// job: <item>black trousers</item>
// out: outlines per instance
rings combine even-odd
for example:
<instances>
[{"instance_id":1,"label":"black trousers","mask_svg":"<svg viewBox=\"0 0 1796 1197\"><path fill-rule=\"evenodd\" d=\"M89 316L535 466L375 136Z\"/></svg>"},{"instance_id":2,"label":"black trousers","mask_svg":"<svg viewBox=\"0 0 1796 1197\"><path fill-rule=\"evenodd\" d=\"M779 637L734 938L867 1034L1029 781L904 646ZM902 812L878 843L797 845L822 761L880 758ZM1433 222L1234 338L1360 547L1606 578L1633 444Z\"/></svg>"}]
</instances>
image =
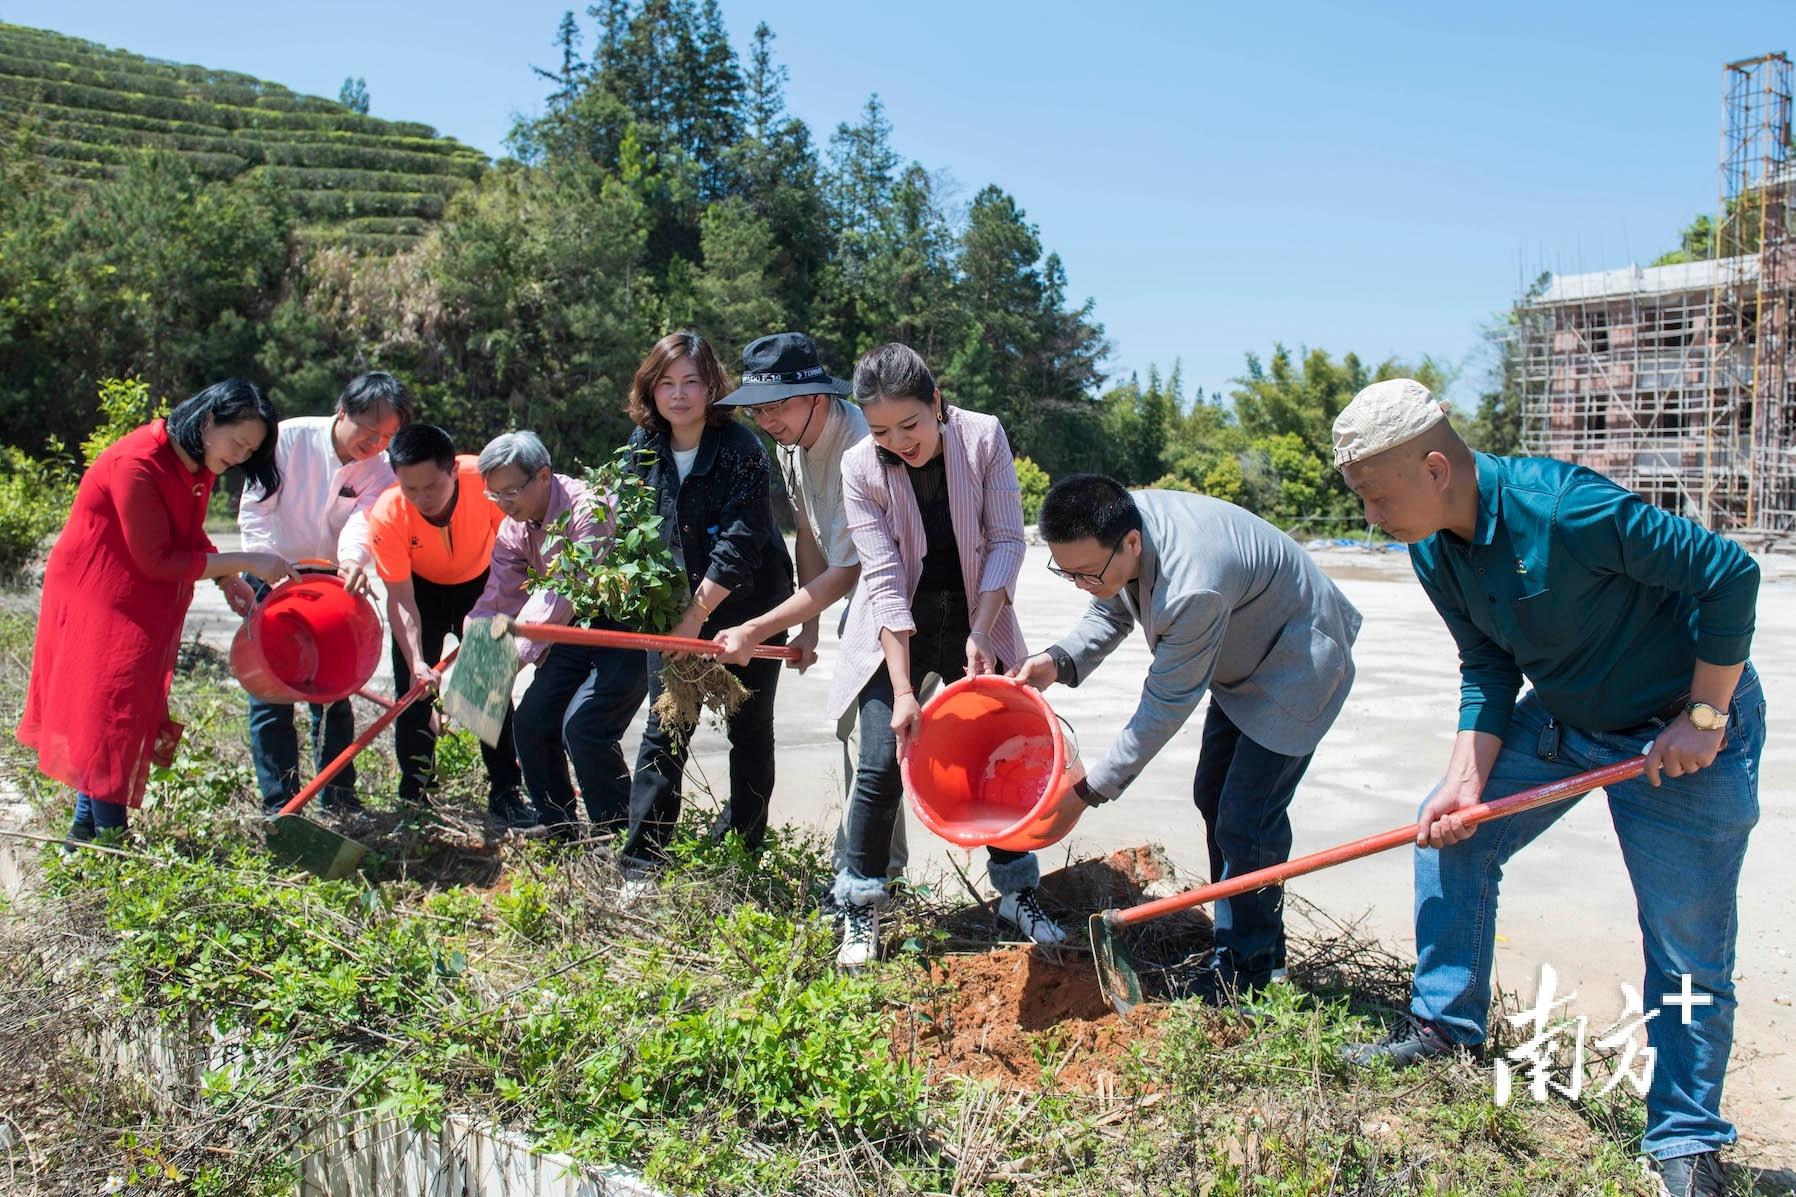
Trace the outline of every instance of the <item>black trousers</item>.
<instances>
[{"instance_id":1,"label":"black trousers","mask_svg":"<svg viewBox=\"0 0 1796 1197\"><path fill-rule=\"evenodd\" d=\"M475 580L447 586L414 575L412 581L420 622L420 634L424 664L433 666L441 659L447 635L461 636L464 620L482 593L487 576L484 571ZM436 738L430 727L431 707L422 699L403 712L394 723L395 748L400 771L399 796L403 802L422 803L434 779L434 754ZM481 742L481 753L489 780L489 800L518 793L522 781L513 739L513 714L509 701L499 743L493 747ZM396 697L404 694L416 683L395 635L392 644L392 662Z\"/></svg>"},{"instance_id":2,"label":"black trousers","mask_svg":"<svg viewBox=\"0 0 1796 1197\"><path fill-rule=\"evenodd\" d=\"M728 722L730 797L719 831L738 831L751 848L759 846L765 835L775 778L774 749L774 702L782 665L779 660L755 658L744 666L726 666L748 689L748 699ZM668 729L651 710L641 741L630 797L630 831L621 855L637 863L655 863L664 858L663 848L678 821L682 806L681 785L691 728ZM649 654L650 700L659 694L661 665L659 654Z\"/></svg>"},{"instance_id":3,"label":"black trousers","mask_svg":"<svg viewBox=\"0 0 1796 1197\"><path fill-rule=\"evenodd\" d=\"M515 722L516 742L525 785L546 824L575 824L574 787L568 768L570 759L591 824L600 831L620 830L627 824L630 812L631 774L619 742L643 700L646 689L647 655L639 650L556 644L538 661L534 679L518 705Z\"/></svg>"}]
</instances>

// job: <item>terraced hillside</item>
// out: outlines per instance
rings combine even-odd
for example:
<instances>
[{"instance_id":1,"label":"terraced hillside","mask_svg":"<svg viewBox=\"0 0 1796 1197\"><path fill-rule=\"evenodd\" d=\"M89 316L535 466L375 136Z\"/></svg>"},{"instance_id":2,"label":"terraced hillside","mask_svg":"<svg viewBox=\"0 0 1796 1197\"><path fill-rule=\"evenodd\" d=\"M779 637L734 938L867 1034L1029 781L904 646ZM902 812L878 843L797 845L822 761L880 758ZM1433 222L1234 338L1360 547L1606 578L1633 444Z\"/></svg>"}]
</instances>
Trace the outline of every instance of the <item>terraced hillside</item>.
<instances>
[{"instance_id":1,"label":"terraced hillside","mask_svg":"<svg viewBox=\"0 0 1796 1197\"><path fill-rule=\"evenodd\" d=\"M306 95L247 75L155 60L52 32L0 22L0 136L11 136L22 124L33 147L59 176L81 181L113 175L146 147L178 152L198 174L227 179L252 171L265 171L291 192L308 237L375 251L407 246L441 215L448 198L480 174L488 162L482 153L418 123L386 121L358 114L336 101Z\"/></svg>"}]
</instances>

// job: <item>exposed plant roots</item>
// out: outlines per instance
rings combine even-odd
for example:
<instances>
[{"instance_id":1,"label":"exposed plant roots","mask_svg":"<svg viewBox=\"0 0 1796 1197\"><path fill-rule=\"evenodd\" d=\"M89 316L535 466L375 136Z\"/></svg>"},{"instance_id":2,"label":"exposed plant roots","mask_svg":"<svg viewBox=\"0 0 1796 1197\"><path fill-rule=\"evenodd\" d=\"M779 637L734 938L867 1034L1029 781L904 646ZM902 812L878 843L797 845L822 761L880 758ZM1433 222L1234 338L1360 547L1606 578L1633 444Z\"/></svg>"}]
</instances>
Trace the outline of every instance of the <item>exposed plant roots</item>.
<instances>
[{"instance_id":1,"label":"exposed plant roots","mask_svg":"<svg viewBox=\"0 0 1796 1197\"><path fill-rule=\"evenodd\" d=\"M651 708L664 728L689 730L697 725L703 711L709 710L723 719L733 716L748 698L747 687L716 658L689 654L664 655L660 681L661 691Z\"/></svg>"}]
</instances>

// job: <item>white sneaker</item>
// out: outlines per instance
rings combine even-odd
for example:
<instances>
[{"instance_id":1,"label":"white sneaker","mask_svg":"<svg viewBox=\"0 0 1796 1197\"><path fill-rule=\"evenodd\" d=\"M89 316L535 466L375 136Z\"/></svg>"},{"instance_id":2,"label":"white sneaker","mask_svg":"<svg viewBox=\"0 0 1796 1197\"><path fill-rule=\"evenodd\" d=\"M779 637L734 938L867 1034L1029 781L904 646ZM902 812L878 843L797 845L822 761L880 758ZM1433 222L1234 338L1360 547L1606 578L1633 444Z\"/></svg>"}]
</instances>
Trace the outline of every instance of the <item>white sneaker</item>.
<instances>
[{"instance_id":1,"label":"white sneaker","mask_svg":"<svg viewBox=\"0 0 1796 1197\"><path fill-rule=\"evenodd\" d=\"M878 955L879 923L878 909L874 906L849 904L841 908L843 931L843 940L836 959L839 966L850 969L861 968L876 960Z\"/></svg>"},{"instance_id":2,"label":"white sneaker","mask_svg":"<svg viewBox=\"0 0 1796 1197\"><path fill-rule=\"evenodd\" d=\"M999 917L1020 929L1025 937L1038 944L1053 945L1064 942L1068 934L1041 908L1034 887L1002 894L998 909Z\"/></svg>"},{"instance_id":3,"label":"white sneaker","mask_svg":"<svg viewBox=\"0 0 1796 1197\"><path fill-rule=\"evenodd\" d=\"M658 877L654 872L646 870L626 870L618 895L618 904L625 909L631 909L641 904L656 892L658 885Z\"/></svg>"}]
</instances>

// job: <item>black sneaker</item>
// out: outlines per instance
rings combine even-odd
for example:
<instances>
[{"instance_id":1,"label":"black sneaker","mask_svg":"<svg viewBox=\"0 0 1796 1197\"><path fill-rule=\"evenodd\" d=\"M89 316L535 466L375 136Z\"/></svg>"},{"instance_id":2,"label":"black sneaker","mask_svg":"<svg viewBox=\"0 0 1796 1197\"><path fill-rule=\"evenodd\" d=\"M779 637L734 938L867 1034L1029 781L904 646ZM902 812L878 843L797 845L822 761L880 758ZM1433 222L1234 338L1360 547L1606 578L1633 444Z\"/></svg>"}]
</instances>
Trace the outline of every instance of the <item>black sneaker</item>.
<instances>
[{"instance_id":1,"label":"black sneaker","mask_svg":"<svg viewBox=\"0 0 1796 1197\"><path fill-rule=\"evenodd\" d=\"M1663 1197L1720 1197L1724 1190L1724 1174L1717 1151L1705 1151L1657 1161L1656 1176Z\"/></svg>"},{"instance_id":2,"label":"black sneaker","mask_svg":"<svg viewBox=\"0 0 1796 1197\"><path fill-rule=\"evenodd\" d=\"M365 812L364 803L353 790L343 791L328 790L320 797L320 803L324 811L333 815L359 815Z\"/></svg>"},{"instance_id":3,"label":"black sneaker","mask_svg":"<svg viewBox=\"0 0 1796 1197\"><path fill-rule=\"evenodd\" d=\"M288 796L263 797L260 808L262 817L267 820L272 820L277 817L290 799Z\"/></svg>"},{"instance_id":4,"label":"black sneaker","mask_svg":"<svg viewBox=\"0 0 1796 1197\"><path fill-rule=\"evenodd\" d=\"M84 845L92 844L98 835L93 823L73 824L60 846L60 850L64 857L72 857Z\"/></svg>"},{"instance_id":5,"label":"black sneaker","mask_svg":"<svg viewBox=\"0 0 1796 1197\"><path fill-rule=\"evenodd\" d=\"M1233 1006L1257 993L1271 983L1271 969L1249 970L1240 968L1227 949L1215 949L1206 955L1195 972L1179 986L1178 997L1200 1001L1208 1006L1223 1007Z\"/></svg>"},{"instance_id":6,"label":"black sneaker","mask_svg":"<svg viewBox=\"0 0 1796 1197\"><path fill-rule=\"evenodd\" d=\"M1437 1023L1404 1014L1401 1021L1392 1027L1383 1038L1375 1043L1350 1044L1341 1048L1339 1054L1345 1062L1366 1068L1378 1060L1388 1061L1393 1067L1400 1068L1453 1054L1459 1047Z\"/></svg>"},{"instance_id":7,"label":"black sneaker","mask_svg":"<svg viewBox=\"0 0 1796 1197\"><path fill-rule=\"evenodd\" d=\"M490 799L485 821L488 828L507 833L515 833L532 838L546 835L549 831L543 824L535 808L514 793L496 794Z\"/></svg>"}]
</instances>

